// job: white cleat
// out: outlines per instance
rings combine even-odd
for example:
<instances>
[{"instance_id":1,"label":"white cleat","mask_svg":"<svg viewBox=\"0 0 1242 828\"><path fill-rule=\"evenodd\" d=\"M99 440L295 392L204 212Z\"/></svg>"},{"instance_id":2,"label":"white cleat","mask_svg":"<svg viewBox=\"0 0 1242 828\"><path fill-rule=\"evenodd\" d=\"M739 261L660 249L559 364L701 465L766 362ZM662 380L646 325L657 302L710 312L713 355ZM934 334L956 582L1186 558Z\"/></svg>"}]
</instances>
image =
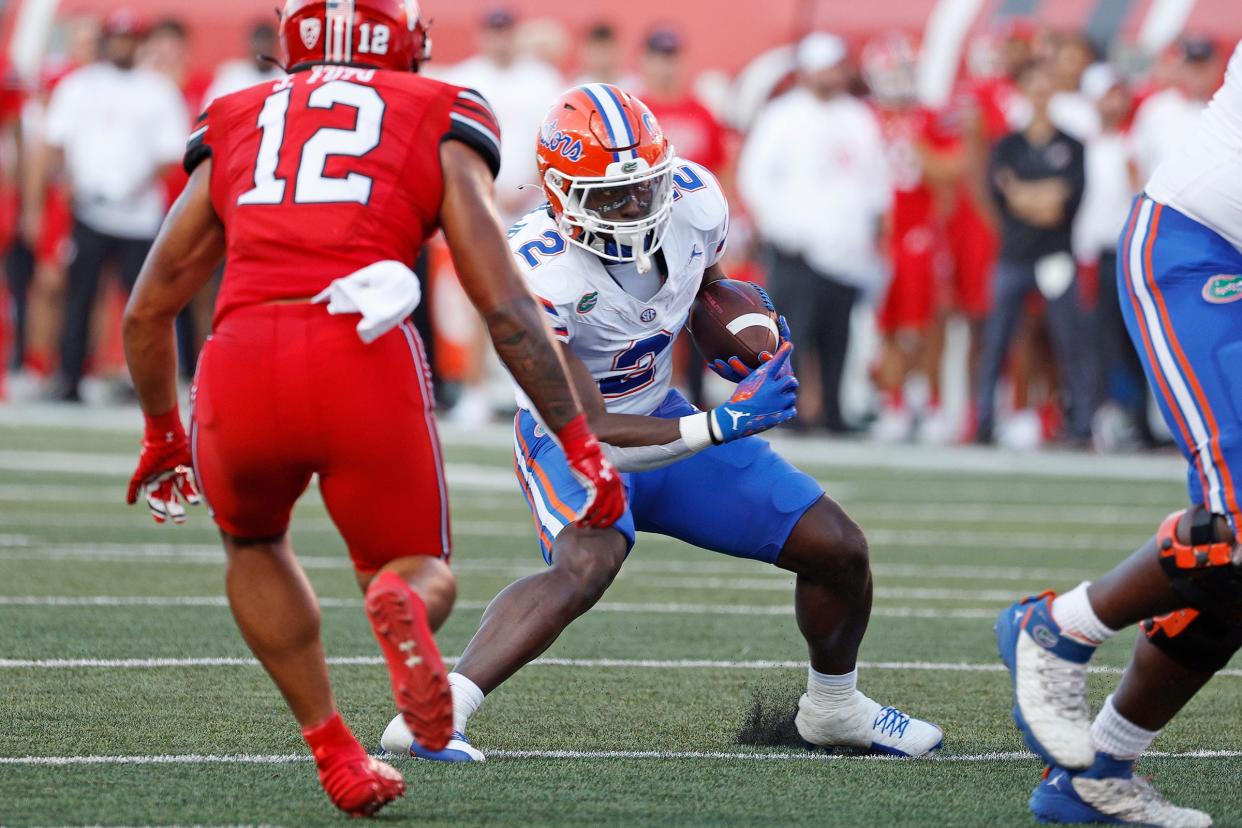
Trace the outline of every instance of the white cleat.
<instances>
[{"instance_id":1,"label":"white cleat","mask_svg":"<svg viewBox=\"0 0 1242 828\"><path fill-rule=\"evenodd\" d=\"M1049 768L1044 779L1032 794L1029 805L1038 821L1067 824L1125 824L1151 826L1158 828L1207 828L1213 824L1211 817L1204 812L1175 805L1159 794L1146 779L1134 774L1134 762L1116 759L1101 752L1088 770L1076 773L1057 767Z\"/></svg>"},{"instance_id":2,"label":"white cleat","mask_svg":"<svg viewBox=\"0 0 1242 828\"><path fill-rule=\"evenodd\" d=\"M1146 779L1136 775L1126 779L1089 779L1079 776L1072 780L1073 787L1079 798L1100 812L1119 820L1124 824L1136 824L1161 828L1209 828L1214 822L1207 813L1173 804L1156 791Z\"/></svg>"},{"instance_id":3,"label":"white cleat","mask_svg":"<svg viewBox=\"0 0 1242 828\"><path fill-rule=\"evenodd\" d=\"M856 690L854 697L845 708L826 713L817 707L806 693L801 697L795 722L799 735L811 746L856 748L882 754L905 757L920 757L938 749L943 745L943 732L938 726L909 716L892 707L882 706Z\"/></svg>"},{"instance_id":4,"label":"white cleat","mask_svg":"<svg viewBox=\"0 0 1242 828\"><path fill-rule=\"evenodd\" d=\"M1090 721L1087 691L1087 665L1096 648L1063 635L1051 614L1051 594L1026 598L1000 613L995 627L1000 655L1011 672L1014 692L1014 719L1028 747L1049 764L1074 769L1088 768L1095 760L1095 750L1090 737Z\"/></svg>"},{"instance_id":5,"label":"white cleat","mask_svg":"<svg viewBox=\"0 0 1242 828\"><path fill-rule=\"evenodd\" d=\"M447 762L485 762L485 756L470 744L463 733L455 731L445 748L439 751L428 751L414 739L402 716L398 715L387 726L381 738L380 745L385 753L401 756L410 756L425 760Z\"/></svg>"},{"instance_id":6,"label":"white cleat","mask_svg":"<svg viewBox=\"0 0 1242 828\"><path fill-rule=\"evenodd\" d=\"M876 420L870 427L869 436L875 441L888 444L908 442L911 438L914 427L914 419L912 414L908 409L902 408L885 407Z\"/></svg>"}]
</instances>

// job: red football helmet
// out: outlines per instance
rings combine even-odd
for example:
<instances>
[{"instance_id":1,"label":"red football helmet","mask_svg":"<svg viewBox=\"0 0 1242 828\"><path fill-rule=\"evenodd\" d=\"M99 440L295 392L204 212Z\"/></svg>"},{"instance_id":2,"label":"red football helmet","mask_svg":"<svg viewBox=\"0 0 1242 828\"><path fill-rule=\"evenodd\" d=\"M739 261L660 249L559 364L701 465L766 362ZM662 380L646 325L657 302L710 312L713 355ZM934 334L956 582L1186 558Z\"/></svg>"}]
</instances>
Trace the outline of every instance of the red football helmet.
<instances>
[{"instance_id":1,"label":"red football helmet","mask_svg":"<svg viewBox=\"0 0 1242 828\"><path fill-rule=\"evenodd\" d=\"M422 20L417 0L286 0L280 22L280 37L286 67L292 69L306 64L319 63L356 65L401 71L417 71L419 65L430 58L431 42L426 25Z\"/></svg>"},{"instance_id":2,"label":"red football helmet","mask_svg":"<svg viewBox=\"0 0 1242 828\"><path fill-rule=\"evenodd\" d=\"M562 232L575 244L609 261L635 261L642 273L652 268L652 256L660 249L673 206L672 167L674 152L651 111L637 98L612 85L595 83L576 87L562 94L544 119L538 140L537 161L543 187Z\"/></svg>"}]
</instances>

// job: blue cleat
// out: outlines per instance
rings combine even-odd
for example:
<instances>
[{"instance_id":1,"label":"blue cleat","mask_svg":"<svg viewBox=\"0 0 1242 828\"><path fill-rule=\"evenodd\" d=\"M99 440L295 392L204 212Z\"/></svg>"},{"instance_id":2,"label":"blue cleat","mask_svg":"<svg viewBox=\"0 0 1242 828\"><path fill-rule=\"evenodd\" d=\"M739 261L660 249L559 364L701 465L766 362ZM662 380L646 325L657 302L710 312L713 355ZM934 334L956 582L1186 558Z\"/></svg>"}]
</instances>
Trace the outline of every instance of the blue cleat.
<instances>
[{"instance_id":1,"label":"blue cleat","mask_svg":"<svg viewBox=\"0 0 1242 828\"><path fill-rule=\"evenodd\" d=\"M409 756L430 761L449 762L478 762L485 761L485 755L471 745L463 733L455 730L450 740L444 749L437 751L430 751L414 740L402 716L398 715L390 723L381 737L381 749L384 754L400 756Z\"/></svg>"},{"instance_id":2,"label":"blue cleat","mask_svg":"<svg viewBox=\"0 0 1242 828\"><path fill-rule=\"evenodd\" d=\"M1000 657L1011 673L1014 696L1013 716L1027 746L1047 763L1064 768L1083 769L1091 765L1096 756L1089 734L1090 722L1087 695L1087 664L1096 648L1062 634L1051 613L1052 592L1024 599L1001 612L994 627Z\"/></svg>"},{"instance_id":3,"label":"blue cleat","mask_svg":"<svg viewBox=\"0 0 1242 828\"><path fill-rule=\"evenodd\" d=\"M1044 778L1032 793L1029 802L1031 813L1042 823L1140 825L1162 828L1207 828L1212 825L1211 817L1203 812L1174 805L1166 800L1144 779L1134 774L1134 762L1117 759L1105 753L1098 753L1091 767L1084 771L1075 772L1059 767L1049 767L1045 772Z\"/></svg>"}]
</instances>

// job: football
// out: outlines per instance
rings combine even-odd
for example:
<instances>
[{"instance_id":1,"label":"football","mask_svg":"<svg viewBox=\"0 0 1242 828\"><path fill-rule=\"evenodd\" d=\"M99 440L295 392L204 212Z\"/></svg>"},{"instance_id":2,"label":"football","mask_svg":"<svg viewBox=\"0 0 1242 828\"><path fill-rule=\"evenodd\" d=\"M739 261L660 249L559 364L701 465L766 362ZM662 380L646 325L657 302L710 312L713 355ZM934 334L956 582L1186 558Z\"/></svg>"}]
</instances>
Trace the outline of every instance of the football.
<instances>
[{"instance_id":1,"label":"football","mask_svg":"<svg viewBox=\"0 0 1242 828\"><path fill-rule=\"evenodd\" d=\"M706 362L736 356L751 369L759 368L761 351L775 352L779 344L777 315L768 308L760 292L753 283L737 280L721 280L708 284L700 293L692 308L687 326L698 350Z\"/></svg>"}]
</instances>

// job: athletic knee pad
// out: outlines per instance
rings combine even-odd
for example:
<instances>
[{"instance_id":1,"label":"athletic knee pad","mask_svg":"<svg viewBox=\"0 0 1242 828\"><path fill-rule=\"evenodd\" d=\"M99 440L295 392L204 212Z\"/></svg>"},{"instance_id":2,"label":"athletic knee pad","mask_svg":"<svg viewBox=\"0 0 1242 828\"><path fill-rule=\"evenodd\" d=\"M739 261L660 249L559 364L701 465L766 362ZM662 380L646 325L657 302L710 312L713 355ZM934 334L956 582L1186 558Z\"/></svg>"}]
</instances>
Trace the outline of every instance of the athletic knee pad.
<instances>
[{"instance_id":1,"label":"athletic knee pad","mask_svg":"<svg viewBox=\"0 0 1242 828\"><path fill-rule=\"evenodd\" d=\"M1185 511L1172 514L1161 524L1157 534L1157 545L1161 565L1175 591L1195 609L1228 619L1242 625L1242 548L1233 537L1220 538L1217 533L1215 516L1201 505L1192 509L1188 543L1182 543L1177 536L1178 525Z\"/></svg>"},{"instance_id":2,"label":"athletic knee pad","mask_svg":"<svg viewBox=\"0 0 1242 828\"><path fill-rule=\"evenodd\" d=\"M1185 609L1166 615L1144 621L1141 626L1149 641L1181 666L1193 671L1211 674L1223 669L1242 645L1242 626L1216 615L1206 614L1193 609Z\"/></svg>"}]
</instances>

